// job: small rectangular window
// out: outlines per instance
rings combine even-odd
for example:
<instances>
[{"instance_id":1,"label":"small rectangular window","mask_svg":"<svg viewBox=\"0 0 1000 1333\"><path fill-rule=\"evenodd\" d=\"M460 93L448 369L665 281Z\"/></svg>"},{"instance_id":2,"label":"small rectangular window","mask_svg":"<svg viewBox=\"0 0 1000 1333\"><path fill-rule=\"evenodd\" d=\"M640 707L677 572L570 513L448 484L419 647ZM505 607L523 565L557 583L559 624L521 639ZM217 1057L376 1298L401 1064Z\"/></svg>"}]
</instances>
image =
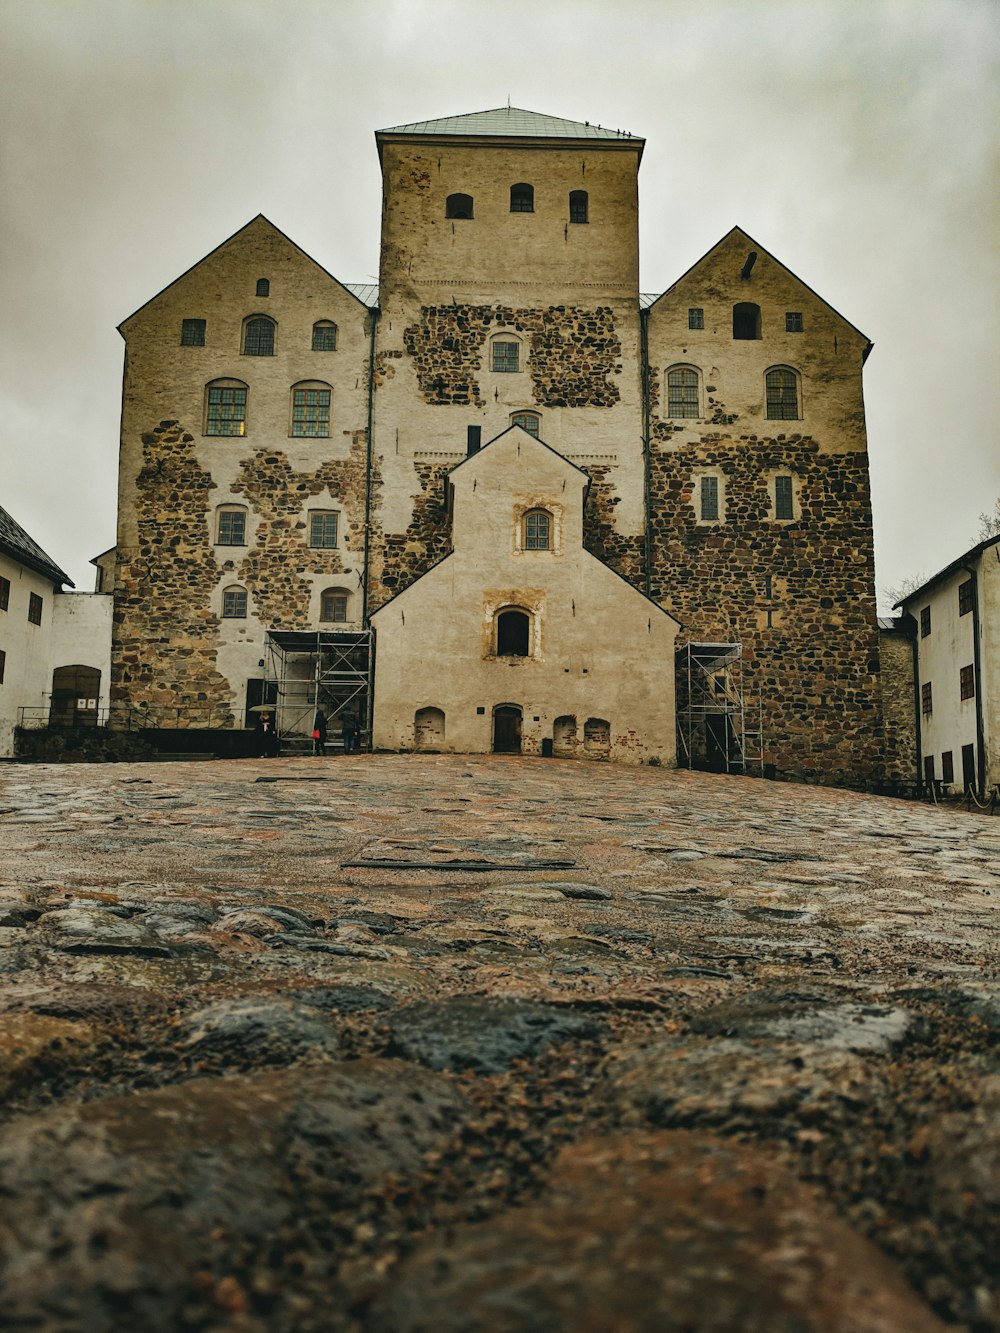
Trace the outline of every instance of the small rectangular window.
<instances>
[{"instance_id":1,"label":"small rectangular window","mask_svg":"<svg viewBox=\"0 0 1000 1333\"><path fill-rule=\"evenodd\" d=\"M223 595L223 618L237 618L242 619L247 618L248 595L244 589L226 589Z\"/></svg>"},{"instance_id":2,"label":"small rectangular window","mask_svg":"<svg viewBox=\"0 0 1000 1333\"><path fill-rule=\"evenodd\" d=\"M924 777L927 784L933 784L935 780L934 765L934 758L932 754L924 757Z\"/></svg>"},{"instance_id":3,"label":"small rectangular window","mask_svg":"<svg viewBox=\"0 0 1000 1333\"><path fill-rule=\"evenodd\" d=\"M28 618L29 622L36 625L40 625L42 621L43 600L41 596L35 593L30 593L29 597Z\"/></svg>"},{"instance_id":4,"label":"small rectangular window","mask_svg":"<svg viewBox=\"0 0 1000 1333\"><path fill-rule=\"evenodd\" d=\"M974 666L970 664L960 668L960 695L961 701L975 697L975 687Z\"/></svg>"},{"instance_id":5,"label":"small rectangular window","mask_svg":"<svg viewBox=\"0 0 1000 1333\"><path fill-rule=\"evenodd\" d=\"M219 513L218 545L242 546L246 544L246 515L244 511L223 511Z\"/></svg>"},{"instance_id":6,"label":"small rectangular window","mask_svg":"<svg viewBox=\"0 0 1000 1333\"><path fill-rule=\"evenodd\" d=\"M584 224L588 222L588 193L584 191L571 191L569 197L569 221L574 224Z\"/></svg>"},{"instance_id":7,"label":"small rectangular window","mask_svg":"<svg viewBox=\"0 0 1000 1333\"><path fill-rule=\"evenodd\" d=\"M921 693L922 713L927 714L932 713L933 709L932 686L932 682L924 682L921 687Z\"/></svg>"},{"instance_id":8,"label":"small rectangular window","mask_svg":"<svg viewBox=\"0 0 1000 1333\"><path fill-rule=\"evenodd\" d=\"M776 476L775 481L775 515L777 520L789 520L794 517L793 506L793 493L792 478L788 476Z\"/></svg>"},{"instance_id":9,"label":"small rectangular window","mask_svg":"<svg viewBox=\"0 0 1000 1333\"><path fill-rule=\"evenodd\" d=\"M5 670L6 652L0 649L0 684L2 684L4 679Z\"/></svg>"},{"instance_id":10,"label":"small rectangular window","mask_svg":"<svg viewBox=\"0 0 1000 1333\"><path fill-rule=\"evenodd\" d=\"M921 609L920 614L920 634L922 638L928 636L931 632L931 608L928 606Z\"/></svg>"},{"instance_id":11,"label":"small rectangular window","mask_svg":"<svg viewBox=\"0 0 1000 1333\"><path fill-rule=\"evenodd\" d=\"M691 329L699 330L704 328L704 319L703 308L688 308L688 328Z\"/></svg>"},{"instance_id":12,"label":"small rectangular window","mask_svg":"<svg viewBox=\"0 0 1000 1333\"><path fill-rule=\"evenodd\" d=\"M10 588L11 588L10 580L4 577L0 577L0 611L7 611L9 607Z\"/></svg>"},{"instance_id":13,"label":"small rectangular window","mask_svg":"<svg viewBox=\"0 0 1000 1333\"><path fill-rule=\"evenodd\" d=\"M206 320L202 319L186 318L182 320L181 346L205 346Z\"/></svg>"},{"instance_id":14,"label":"small rectangular window","mask_svg":"<svg viewBox=\"0 0 1000 1333\"><path fill-rule=\"evenodd\" d=\"M519 346L518 342L496 341L492 344L492 368L494 372L503 373L511 373L519 371Z\"/></svg>"},{"instance_id":15,"label":"small rectangular window","mask_svg":"<svg viewBox=\"0 0 1000 1333\"><path fill-rule=\"evenodd\" d=\"M943 782L950 783L954 781L953 751L943 752L941 757L942 775Z\"/></svg>"},{"instance_id":16,"label":"small rectangular window","mask_svg":"<svg viewBox=\"0 0 1000 1333\"><path fill-rule=\"evenodd\" d=\"M327 512L315 511L310 514L310 547L321 549L331 549L337 547L338 514L334 512Z\"/></svg>"},{"instance_id":17,"label":"small rectangular window","mask_svg":"<svg viewBox=\"0 0 1000 1333\"><path fill-rule=\"evenodd\" d=\"M798 333L803 331L803 316L801 312L786 312L786 332L791 332Z\"/></svg>"},{"instance_id":18,"label":"small rectangular window","mask_svg":"<svg viewBox=\"0 0 1000 1333\"><path fill-rule=\"evenodd\" d=\"M971 579L959 584L959 614L964 615L970 613L973 608L973 583Z\"/></svg>"},{"instance_id":19,"label":"small rectangular window","mask_svg":"<svg viewBox=\"0 0 1000 1333\"><path fill-rule=\"evenodd\" d=\"M719 521L719 481L717 477L710 476L701 478L700 487L700 518L704 521Z\"/></svg>"}]
</instances>

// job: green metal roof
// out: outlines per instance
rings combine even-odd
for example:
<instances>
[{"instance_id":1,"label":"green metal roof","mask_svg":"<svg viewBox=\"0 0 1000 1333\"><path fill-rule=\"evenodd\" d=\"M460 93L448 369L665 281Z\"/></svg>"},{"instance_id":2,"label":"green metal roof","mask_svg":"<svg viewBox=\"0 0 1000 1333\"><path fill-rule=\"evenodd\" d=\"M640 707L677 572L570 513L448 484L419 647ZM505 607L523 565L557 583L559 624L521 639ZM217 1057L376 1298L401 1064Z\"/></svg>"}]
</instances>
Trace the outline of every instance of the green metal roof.
<instances>
[{"instance_id":1,"label":"green metal roof","mask_svg":"<svg viewBox=\"0 0 1000 1333\"><path fill-rule=\"evenodd\" d=\"M630 141L642 146L644 140L625 131L607 128L587 122L582 123L514 107L502 107L496 109L400 125L376 131L376 136L406 134L429 136L555 138Z\"/></svg>"}]
</instances>

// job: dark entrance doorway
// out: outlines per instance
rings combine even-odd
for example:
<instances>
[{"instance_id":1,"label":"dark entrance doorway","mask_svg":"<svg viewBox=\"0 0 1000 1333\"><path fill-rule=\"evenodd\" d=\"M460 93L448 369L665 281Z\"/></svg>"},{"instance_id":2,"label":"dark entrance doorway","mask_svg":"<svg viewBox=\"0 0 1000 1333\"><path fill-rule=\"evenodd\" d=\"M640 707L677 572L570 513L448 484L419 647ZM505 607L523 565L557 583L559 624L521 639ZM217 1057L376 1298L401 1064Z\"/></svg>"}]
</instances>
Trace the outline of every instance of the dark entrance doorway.
<instances>
[{"instance_id":1,"label":"dark entrance doorway","mask_svg":"<svg viewBox=\"0 0 1000 1333\"><path fill-rule=\"evenodd\" d=\"M963 790L967 790L971 787L975 788L976 778L975 768L974 745L962 745Z\"/></svg>"},{"instance_id":2,"label":"dark entrance doorway","mask_svg":"<svg viewBox=\"0 0 1000 1333\"><path fill-rule=\"evenodd\" d=\"M522 718L522 710L519 706L503 705L494 708L493 743L493 752L498 753L521 754Z\"/></svg>"},{"instance_id":3,"label":"dark entrance doorway","mask_svg":"<svg viewBox=\"0 0 1000 1333\"><path fill-rule=\"evenodd\" d=\"M57 667L53 673L49 722L50 726L64 726L68 727L84 725L96 726L98 721L98 709L101 686L101 673L99 669L77 664Z\"/></svg>"}]
</instances>

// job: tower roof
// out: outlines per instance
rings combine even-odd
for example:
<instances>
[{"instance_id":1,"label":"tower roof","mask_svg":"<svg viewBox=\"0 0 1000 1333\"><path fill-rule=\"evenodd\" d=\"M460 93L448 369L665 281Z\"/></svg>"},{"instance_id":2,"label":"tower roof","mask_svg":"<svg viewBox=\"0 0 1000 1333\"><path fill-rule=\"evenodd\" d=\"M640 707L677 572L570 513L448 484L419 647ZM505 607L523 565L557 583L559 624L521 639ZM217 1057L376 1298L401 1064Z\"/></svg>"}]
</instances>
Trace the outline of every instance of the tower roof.
<instances>
[{"instance_id":1,"label":"tower roof","mask_svg":"<svg viewBox=\"0 0 1000 1333\"><path fill-rule=\"evenodd\" d=\"M481 139L584 140L599 140L604 145L613 144L637 147L641 153L645 140L626 131L605 128L588 122L579 122L510 106L400 125L376 131L376 138L380 145L383 138L389 136L439 137Z\"/></svg>"}]
</instances>

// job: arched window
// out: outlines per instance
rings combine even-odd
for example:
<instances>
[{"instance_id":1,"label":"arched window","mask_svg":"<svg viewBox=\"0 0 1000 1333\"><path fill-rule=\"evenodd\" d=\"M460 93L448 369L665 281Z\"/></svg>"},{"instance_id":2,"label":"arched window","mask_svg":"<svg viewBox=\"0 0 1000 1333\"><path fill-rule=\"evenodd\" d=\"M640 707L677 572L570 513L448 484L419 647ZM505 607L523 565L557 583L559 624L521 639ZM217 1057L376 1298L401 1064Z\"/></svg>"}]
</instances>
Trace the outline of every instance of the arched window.
<instances>
[{"instance_id":1,"label":"arched window","mask_svg":"<svg viewBox=\"0 0 1000 1333\"><path fill-rule=\"evenodd\" d=\"M701 416L699 398L699 374L694 368L686 366L674 366L667 371L667 416L671 418L696 418Z\"/></svg>"},{"instance_id":2,"label":"arched window","mask_svg":"<svg viewBox=\"0 0 1000 1333\"><path fill-rule=\"evenodd\" d=\"M336 350L337 340L337 327L332 321L322 320L315 323L312 330L312 351L331 351Z\"/></svg>"},{"instance_id":3,"label":"arched window","mask_svg":"<svg viewBox=\"0 0 1000 1333\"><path fill-rule=\"evenodd\" d=\"M534 211L534 193L532 185L525 183L519 183L511 186L510 193L510 212L530 213Z\"/></svg>"},{"instance_id":4,"label":"arched window","mask_svg":"<svg viewBox=\"0 0 1000 1333\"><path fill-rule=\"evenodd\" d=\"M473 196L462 193L453 193L448 196L446 202L446 218L471 220L473 216Z\"/></svg>"},{"instance_id":5,"label":"arched window","mask_svg":"<svg viewBox=\"0 0 1000 1333\"><path fill-rule=\"evenodd\" d=\"M522 549L527 550L552 550L553 529L552 516L547 510L537 509L526 512L522 519Z\"/></svg>"},{"instance_id":6,"label":"arched window","mask_svg":"<svg viewBox=\"0 0 1000 1333\"><path fill-rule=\"evenodd\" d=\"M425 707L416 711L414 718L414 734L416 749L421 750L435 749L444 742L446 717L443 710L433 707Z\"/></svg>"},{"instance_id":7,"label":"arched window","mask_svg":"<svg viewBox=\"0 0 1000 1333\"><path fill-rule=\"evenodd\" d=\"M494 373L514 373L520 371L521 367L520 358L520 343L512 334L501 334L494 338L491 344L491 366Z\"/></svg>"},{"instance_id":8,"label":"arched window","mask_svg":"<svg viewBox=\"0 0 1000 1333\"><path fill-rule=\"evenodd\" d=\"M331 389L329 385L318 382L303 382L294 386L292 390L291 417L291 428L290 433L292 437L318 438L330 437L330 419Z\"/></svg>"},{"instance_id":9,"label":"arched window","mask_svg":"<svg viewBox=\"0 0 1000 1333\"><path fill-rule=\"evenodd\" d=\"M508 608L499 612L496 618L496 656L523 657L529 656L530 644L530 617L524 610Z\"/></svg>"},{"instance_id":10,"label":"arched window","mask_svg":"<svg viewBox=\"0 0 1000 1333\"><path fill-rule=\"evenodd\" d=\"M588 192L581 190L569 192L569 223L588 223Z\"/></svg>"},{"instance_id":11,"label":"arched window","mask_svg":"<svg viewBox=\"0 0 1000 1333\"><path fill-rule=\"evenodd\" d=\"M275 322L268 317L257 315L247 319L244 324L243 354L250 356L274 356L275 340Z\"/></svg>"},{"instance_id":12,"label":"arched window","mask_svg":"<svg viewBox=\"0 0 1000 1333\"><path fill-rule=\"evenodd\" d=\"M246 384L234 379L219 379L209 383L206 387L205 434L211 436L244 436L246 432L246 423L248 388Z\"/></svg>"},{"instance_id":13,"label":"arched window","mask_svg":"<svg viewBox=\"0 0 1000 1333\"><path fill-rule=\"evenodd\" d=\"M765 373L766 393L766 418L773 420L793 420L799 418L798 386L798 374L789 367L773 367Z\"/></svg>"},{"instance_id":14,"label":"arched window","mask_svg":"<svg viewBox=\"0 0 1000 1333\"><path fill-rule=\"evenodd\" d=\"M511 426L519 426L535 438L539 438L540 428L540 415L534 412L525 411L512 413L510 419Z\"/></svg>"},{"instance_id":15,"label":"arched window","mask_svg":"<svg viewBox=\"0 0 1000 1333\"><path fill-rule=\"evenodd\" d=\"M348 607L350 594L345 588L327 588L321 593L320 606L320 622L343 623L348 621Z\"/></svg>"},{"instance_id":16,"label":"arched window","mask_svg":"<svg viewBox=\"0 0 1000 1333\"><path fill-rule=\"evenodd\" d=\"M247 618L247 611L248 597L246 589L238 585L232 585L223 590L223 607L222 612L223 618L243 619Z\"/></svg>"},{"instance_id":17,"label":"arched window","mask_svg":"<svg viewBox=\"0 0 1000 1333\"><path fill-rule=\"evenodd\" d=\"M218 545L229 546L246 546L247 511L245 507L228 505L219 507L217 511L217 532L216 541Z\"/></svg>"},{"instance_id":18,"label":"arched window","mask_svg":"<svg viewBox=\"0 0 1000 1333\"><path fill-rule=\"evenodd\" d=\"M738 340L755 340L761 338L761 328L760 307L752 303L738 303L733 306L733 339Z\"/></svg>"},{"instance_id":19,"label":"arched window","mask_svg":"<svg viewBox=\"0 0 1000 1333\"><path fill-rule=\"evenodd\" d=\"M256 285L256 296L267 297L269 296L269 280L265 278L258 278Z\"/></svg>"}]
</instances>

